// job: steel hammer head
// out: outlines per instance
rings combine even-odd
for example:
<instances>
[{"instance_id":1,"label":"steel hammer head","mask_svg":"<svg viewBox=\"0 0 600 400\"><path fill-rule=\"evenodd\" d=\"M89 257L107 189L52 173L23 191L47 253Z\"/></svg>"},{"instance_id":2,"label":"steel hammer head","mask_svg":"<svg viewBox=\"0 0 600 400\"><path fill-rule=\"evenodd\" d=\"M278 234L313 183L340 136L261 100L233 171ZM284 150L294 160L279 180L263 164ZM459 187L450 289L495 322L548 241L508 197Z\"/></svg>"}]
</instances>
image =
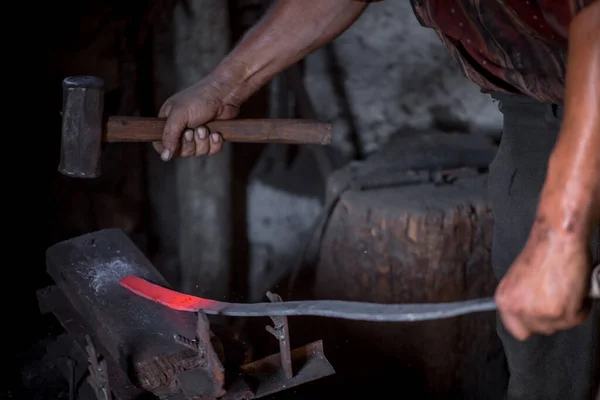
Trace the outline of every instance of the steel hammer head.
<instances>
[{"instance_id":1,"label":"steel hammer head","mask_svg":"<svg viewBox=\"0 0 600 400\"><path fill-rule=\"evenodd\" d=\"M91 178L98 177L101 173L100 164L103 123L104 82L101 78L92 76L74 76L65 78L62 83L63 93L62 128L60 162L58 171L66 176L82 178Z\"/></svg>"}]
</instances>

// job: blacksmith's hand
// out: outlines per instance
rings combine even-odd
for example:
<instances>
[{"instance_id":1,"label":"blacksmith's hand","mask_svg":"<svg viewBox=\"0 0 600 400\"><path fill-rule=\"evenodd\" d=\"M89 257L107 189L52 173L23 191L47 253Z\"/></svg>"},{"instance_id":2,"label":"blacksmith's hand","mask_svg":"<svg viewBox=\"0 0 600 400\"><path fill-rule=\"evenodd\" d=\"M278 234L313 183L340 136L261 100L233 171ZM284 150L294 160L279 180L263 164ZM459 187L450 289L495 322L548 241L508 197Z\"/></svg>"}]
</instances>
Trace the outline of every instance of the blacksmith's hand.
<instances>
[{"instance_id":1,"label":"blacksmith's hand","mask_svg":"<svg viewBox=\"0 0 600 400\"><path fill-rule=\"evenodd\" d=\"M159 118L167 118L163 134L162 142L153 143L155 150L160 154L163 161L167 161L174 157L186 157L212 155L221 151L223 144L223 140L220 132L210 132L204 125L213 120L234 118L238 112L238 104L233 103L228 97L231 91L230 86L225 80L220 80L210 75L199 82L175 94L166 100L159 111Z\"/></svg>"},{"instance_id":2,"label":"blacksmith's hand","mask_svg":"<svg viewBox=\"0 0 600 400\"><path fill-rule=\"evenodd\" d=\"M534 334L550 334L576 326L585 320L589 312L589 306L586 302L591 266L590 252L588 246L593 233L600 223L600 105L600 38L598 34L600 26L600 1L596 0L584 9L571 21L569 29L569 48L565 88L564 115L559 136L548 162L547 175L540 197L536 218L526 245L511 267L497 289L496 299L501 317L507 329L518 339L523 340Z\"/></svg>"},{"instance_id":3,"label":"blacksmith's hand","mask_svg":"<svg viewBox=\"0 0 600 400\"><path fill-rule=\"evenodd\" d=\"M589 315L589 305L586 299L589 286L589 278L591 271L591 263L587 241L571 234L551 229L542 218L537 218L526 245L498 286L495 297L501 318L508 331L519 340L524 340L535 334L550 335L558 331L568 329L582 323Z\"/></svg>"}]
</instances>

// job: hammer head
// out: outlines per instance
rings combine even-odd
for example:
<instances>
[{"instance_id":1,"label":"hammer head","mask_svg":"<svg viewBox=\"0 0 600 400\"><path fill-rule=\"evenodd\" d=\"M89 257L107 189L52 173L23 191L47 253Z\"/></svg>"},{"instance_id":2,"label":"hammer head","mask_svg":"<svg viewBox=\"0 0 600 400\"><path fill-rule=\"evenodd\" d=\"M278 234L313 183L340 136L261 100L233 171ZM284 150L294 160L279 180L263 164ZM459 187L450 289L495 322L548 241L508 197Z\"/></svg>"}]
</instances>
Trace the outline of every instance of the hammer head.
<instances>
[{"instance_id":1,"label":"hammer head","mask_svg":"<svg viewBox=\"0 0 600 400\"><path fill-rule=\"evenodd\" d=\"M97 177L101 174L100 165L103 123L104 82L101 78L92 76L73 76L64 79L62 84L63 93L62 128L60 162L58 170L64 175L72 177L85 178L92 178Z\"/></svg>"}]
</instances>

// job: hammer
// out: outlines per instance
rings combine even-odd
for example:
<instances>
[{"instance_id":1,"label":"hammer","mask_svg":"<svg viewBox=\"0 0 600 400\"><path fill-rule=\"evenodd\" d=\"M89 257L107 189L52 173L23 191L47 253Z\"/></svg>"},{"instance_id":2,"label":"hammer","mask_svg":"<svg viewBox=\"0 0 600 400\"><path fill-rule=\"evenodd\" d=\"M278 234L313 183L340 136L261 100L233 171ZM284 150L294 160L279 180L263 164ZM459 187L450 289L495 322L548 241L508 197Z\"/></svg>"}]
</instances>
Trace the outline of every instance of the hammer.
<instances>
[{"instance_id":1,"label":"hammer","mask_svg":"<svg viewBox=\"0 0 600 400\"><path fill-rule=\"evenodd\" d=\"M103 143L118 142L148 142L161 141L166 119L142 117L114 116L104 117L104 82L101 78L93 76L70 76L62 81L63 100L61 148L59 172L66 176L82 178L95 178L101 174L100 160ZM305 119L233 119L208 122L206 126L211 132L220 132L224 141L239 142L301 144L312 144L327 145L331 143L331 124Z\"/></svg>"}]
</instances>

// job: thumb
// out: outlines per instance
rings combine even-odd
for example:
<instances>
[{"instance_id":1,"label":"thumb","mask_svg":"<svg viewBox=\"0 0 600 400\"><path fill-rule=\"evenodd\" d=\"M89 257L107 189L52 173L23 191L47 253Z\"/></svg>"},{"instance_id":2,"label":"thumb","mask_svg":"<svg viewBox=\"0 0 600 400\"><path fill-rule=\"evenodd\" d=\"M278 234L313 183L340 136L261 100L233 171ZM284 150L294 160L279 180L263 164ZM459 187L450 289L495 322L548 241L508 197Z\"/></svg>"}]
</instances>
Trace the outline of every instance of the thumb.
<instances>
[{"instance_id":1,"label":"thumb","mask_svg":"<svg viewBox=\"0 0 600 400\"><path fill-rule=\"evenodd\" d=\"M184 111L180 111L176 109L171 112L167 118L163 132L162 142L163 150L160 157L165 161L169 160L177 150L179 145L181 136L187 127L188 123L187 113Z\"/></svg>"},{"instance_id":2,"label":"thumb","mask_svg":"<svg viewBox=\"0 0 600 400\"><path fill-rule=\"evenodd\" d=\"M163 148L162 142L152 142L152 145L154 149L158 154L162 154L163 150L164 152L164 146Z\"/></svg>"}]
</instances>

